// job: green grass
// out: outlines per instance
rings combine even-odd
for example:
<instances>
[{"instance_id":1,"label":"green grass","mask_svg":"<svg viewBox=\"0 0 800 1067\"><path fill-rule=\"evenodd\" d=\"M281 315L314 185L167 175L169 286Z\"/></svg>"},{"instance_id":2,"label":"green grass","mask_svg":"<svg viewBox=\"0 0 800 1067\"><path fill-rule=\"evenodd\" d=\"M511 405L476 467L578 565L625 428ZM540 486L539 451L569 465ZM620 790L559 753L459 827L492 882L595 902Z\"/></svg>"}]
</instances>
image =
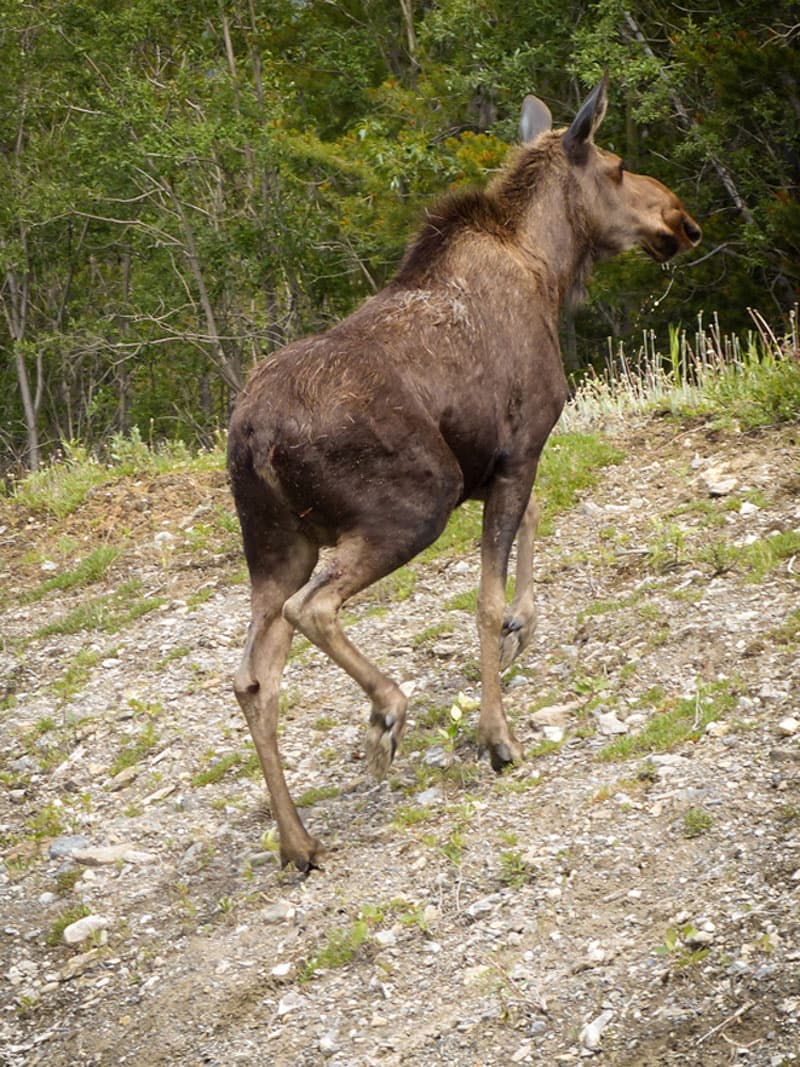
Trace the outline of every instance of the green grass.
<instances>
[{"instance_id":1,"label":"green grass","mask_svg":"<svg viewBox=\"0 0 800 1067\"><path fill-rule=\"evenodd\" d=\"M602 373L591 371L579 382L574 399L562 417L562 425L572 429L612 420L627 422L631 415L658 412L677 416L710 418L717 427L748 430L797 420L800 409L800 325L795 307L785 333L774 332L758 310L749 309L755 328L742 336L725 334L715 314L709 326L700 316L694 333L682 328L671 328L666 346L658 344L654 332L645 330L637 352L609 338L609 350Z\"/></svg>"},{"instance_id":2,"label":"green grass","mask_svg":"<svg viewBox=\"0 0 800 1067\"><path fill-rule=\"evenodd\" d=\"M142 582L135 580L124 583L113 593L92 598L77 606L61 618L45 625L35 633L40 638L56 635L70 635L86 630L97 630L114 633L146 614L159 608L169 598L159 597L138 596L142 588Z\"/></svg>"},{"instance_id":3,"label":"green grass","mask_svg":"<svg viewBox=\"0 0 800 1067\"><path fill-rule=\"evenodd\" d=\"M312 787L295 799L296 806L301 808L311 806L321 801L339 796L341 792L340 787L331 785L331 786Z\"/></svg>"},{"instance_id":4,"label":"green grass","mask_svg":"<svg viewBox=\"0 0 800 1067\"><path fill-rule=\"evenodd\" d=\"M109 769L109 776L113 777L125 769L136 764L158 744L158 739L153 721L148 721L137 737L122 748L113 761Z\"/></svg>"},{"instance_id":5,"label":"green grass","mask_svg":"<svg viewBox=\"0 0 800 1067\"><path fill-rule=\"evenodd\" d=\"M573 507L580 492L596 484L602 467L621 463L625 454L618 448L594 434L567 432L558 432L550 438L541 459L535 491L543 503L542 517L538 535L545 536L552 533L554 519L557 514Z\"/></svg>"},{"instance_id":6,"label":"green grass","mask_svg":"<svg viewBox=\"0 0 800 1067\"><path fill-rule=\"evenodd\" d=\"M369 922L365 919L358 919L351 925L331 931L325 943L314 953L298 976L299 983L307 983L316 972L345 966L353 960L369 935Z\"/></svg>"},{"instance_id":7,"label":"green grass","mask_svg":"<svg viewBox=\"0 0 800 1067\"><path fill-rule=\"evenodd\" d=\"M46 944L52 948L61 944L64 930L73 923L85 917L91 913L90 908L85 904L81 903L70 908L61 913L58 917L51 925L46 936Z\"/></svg>"},{"instance_id":8,"label":"green grass","mask_svg":"<svg viewBox=\"0 0 800 1067\"><path fill-rule=\"evenodd\" d=\"M106 455L101 459L76 442L64 442L61 453L47 466L28 475L14 487L13 498L34 513L47 514L60 519L76 511L86 500L93 489L117 481L122 477L169 472L177 469L196 470L218 469L225 465L221 449L192 455L181 441L148 444L135 427L128 436L116 435L112 438Z\"/></svg>"},{"instance_id":9,"label":"green grass","mask_svg":"<svg viewBox=\"0 0 800 1067\"><path fill-rule=\"evenodd\" d=\"M656 752L668 751L683 743L699 739L704 733L708 723L717 720L726 712L732 710L736 703L736 697L730 682L720 682L700 689L694 697L675 700L665 697L660 709L645 725L639 733L620 737L603 747L598 753L597 758L604 761L614 761Z\"/></svg>"},{"instance_id":10,"label":"green grass","mask_svg":"<svg viewBox=\"0 0 800 1067\"><path fill-rule=\"evenodd\" d=\"M52 686L53 693L58 699L60 703L64 703L76 695L88 680L92 668L103 658L112 656L115 651L110 649L102 652L81 648L59 679L54 682Z\"/></svg>"},{"instance_id":11,"label":"green grass","mask_svg":"<svg viewBox=\"0 0 800 1067\"><path fill-rule=\"evenodd\" d=\"M28 594L25 599L29 601L39 601L52 591L65 591L91 584L103 578L111 565L120 556L120 550L109 546L101 546L93 551L73 568L42 582L39 587Z\"/></svg>"}]
</instances>

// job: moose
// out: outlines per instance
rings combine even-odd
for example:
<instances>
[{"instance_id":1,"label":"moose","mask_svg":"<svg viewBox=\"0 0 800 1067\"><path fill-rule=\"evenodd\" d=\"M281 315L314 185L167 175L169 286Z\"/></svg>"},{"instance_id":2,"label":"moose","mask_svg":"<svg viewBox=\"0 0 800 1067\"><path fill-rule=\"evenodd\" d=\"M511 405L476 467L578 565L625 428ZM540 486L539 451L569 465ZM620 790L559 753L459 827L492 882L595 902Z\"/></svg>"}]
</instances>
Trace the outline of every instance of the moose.
<instances>
[{"instance_id":1,"label":"moose","mask_svg":"<svg viewBox=\"0 0 800 1067\"><path fill-rule=\"evenodd\" d=\"M307 873L319 866L325 848L303 826L286 784L277 744L280 679L297 629L355 679L372 703L364 751L369 770L379 779L387 773L405 726L407 696L345 634L336 616L346 600L407 562L441 534L453 510L469 498L483 501L477 622L480 650L481 699L477 739L497 772L523 756L502 708L500 671L527 647L534 629L533 552L539 511L532 493L540 455L568 397L567 383L560 356L557 325L564 301L580 297L594 263L637 246L659 264L698 244L702 231L674 193L653 178L629 172L620 157L593 143L608 103L605 77L586 98L568 129L553 130L549 108L534 96L525 97L520 122L521 144L484 190L456 191L430 211L388 285L328 331L293 342L257 365L236 401L229 427L228 469L251 583L251 622L233 686L258 752L279 833L281 861ZM506 578L514 538L518 541L514 601L506 608Z\"/></svg>"}]
</instances>

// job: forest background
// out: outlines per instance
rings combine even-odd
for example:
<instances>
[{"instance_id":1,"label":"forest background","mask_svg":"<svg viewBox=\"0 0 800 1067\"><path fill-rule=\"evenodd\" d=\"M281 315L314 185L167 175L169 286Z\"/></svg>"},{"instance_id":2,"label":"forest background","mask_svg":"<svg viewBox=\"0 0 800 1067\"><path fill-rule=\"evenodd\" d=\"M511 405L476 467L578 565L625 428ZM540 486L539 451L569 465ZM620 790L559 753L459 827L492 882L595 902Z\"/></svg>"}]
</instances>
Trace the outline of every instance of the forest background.
<instances>
[{"instance_id":1,"label":"forest background","mask_svg":"<svg viewBox=\"0 0 800 1067\"><path fill-rule=\"evenodd\" d=\"M800 293L800 53L796 3L785 0L687 0L682 5L642 0L200 0L190 5L173 0L0 0L0 473L33 469L71 441L101 451L119 434L208 445L225 425L232 400L255 360L300 334L327 326L388 280L426 204L447 189L486 182L515 139L521 99L533 91L548 103L558 124L568 123L587 88L609 70L611 102L601 141L624 157L629 168L654 174L677 191L705 230L702 248L669 273L633 254L599 269L587 304L561 324L565 360L570 371L602 362L609 337L672 336L716 315L725 331L745 331L751 306L780 327Z\"/></svg>"}]
</instances>

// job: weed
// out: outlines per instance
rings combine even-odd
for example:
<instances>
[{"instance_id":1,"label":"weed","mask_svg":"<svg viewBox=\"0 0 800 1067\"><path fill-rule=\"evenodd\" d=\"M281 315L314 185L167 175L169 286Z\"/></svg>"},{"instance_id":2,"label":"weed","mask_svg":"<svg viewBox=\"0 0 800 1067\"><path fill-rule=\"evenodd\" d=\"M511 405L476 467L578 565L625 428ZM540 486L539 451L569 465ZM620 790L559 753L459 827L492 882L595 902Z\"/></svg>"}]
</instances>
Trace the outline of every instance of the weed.
<instances>
[{"instance_id":1,"label":"weed","mask_svg":"<svg viewBox=\"0 0 800 1067\"><path fill-rule=\"evenodd\" d=\"M79 867L70 867L60 871L56 874L55 885L55 889L58 894L64 896L69 894L77 883L82 879L84 871Z\"/></svg>"},{"instance_id":2,"label":"weed","mask_svg":"<svg viewBox=\"0 0 800 1067\"><path fill-rule=\"evenodd\" d=\"M684 837L689 838L694 838L703 835L709 831L713 824L713 818L708 812L701 808L696 807L692 807L684 814L683 821L682 832Z\"/></svg>"},{"instance_id":3,"label":"weed","mask_svg":"<svg viewBox=\"0 0 800 1067\"><path fill-rule=\"evenodd\" d=\"M64 931L69 925L90 914L90 910L88 906L81 903L70 908L61 913L54 921L51 925L46 936L46 942L48 946L54 947L60 944L62 940Z\"/></svg>"},{"instance_id":4,"label":"weed","mask_svg":"<svg viewBox=\"0 0 800 1067\"><path fill-rule=\"evenodd\" d=\"M116 650L108 650L104 652L81 648L61 677L54 682L52 686L53 691L60 703L65 703L78 693L88 679L92 668L105 656L112 656Z\"/></svg>"},{"instance_id":5,"label":"weed","mask_svg":"<svg viewBox=\"0 0 800 1067\"><path fill-rule=\"evenodd\" d=\"M149 721L145 725L136 739L124 746L116 756L109 769L109 776L113 777L125 769L137 763L158 744L158 739L153 721Z\"/></svg>"},{"instance_id":6,"label":"weed","mask_svg":"<svg viewBox=\"0 0 800 1067\"><path fill-rule=\"evenodd\" d=\"M697 965L707 957L709 949L705 947L694 947L692 942L699 932L690 923L679 927L668 927L665 934L663 943L656 948L656 954L665 957L669 957L673 965L680 968L686 968Z\"/></svg>"},{"instance_id":7,"label":"weed","mask_svg":"<svg viewBox=\"0 0 800 1067\"><path fill-rule=\"evenodd\" d=\"M38 601L54 590L65 591L91 584L103 578L111 564L120 556L120 550L109 546L101 546L94 550L71 570L65 571L60 574L46 580L35 590L30 593L25 599L31 601Z\"/></svg>"},{"instance_id":8,"label":"weed","mask_svg":"<svg viewBox=\"0 0 800 1067\"><path fill-rule=\"evenodd\" d=\"M704 688L700 686L694 696L676 700L664 699L661 711L652 717L638 734L622 736L602 748L597 755L599 760L613 760L668 750L683 742L696 740L702 736L708 723L717 719L726 711L732 710L736 702L732 684L728 682L718 682Z\"/></svg>"},{"instance_id":9,"label":"weed","mask_svg":"<svg viewBox=\"0 0 800 1067\"><path fill-rule=\"evenodd\" d=\"M455 628L454 624L450 620L445 620L438 623L427 626L423 631L412 638L412 644L416 647L432 643L439 637L453 632Z\"/></svg>"},{"instance_id":10,"label":"weed","mask_svg":"<svg viewBox=\"0 0 800 1067\"><path fill-rule=\"evenodd\" d=\"M26 825L34 839L38 840L57 837L64 832L65 828L63 820L63 808L53 802L48 802L40 807L33 816L27 820Z\"/></svg>"},{"instance_id":11,"label":"weed","mask_svg":"<svg viewBox=\"0 0 800 1067\"><path fill-rule=\"evenodd\" d=\"M431 809L427 807L406 805L398 807L395 812L393 818L393 825L399 828L407 828L428 820L432 817L433 813Z\"/></svg>"},{"instance_id":12,"label":"weed","mask_svg":"<svg viewBox=\"0 0 800 1067\"><path fill-rule=\"evenodd\" d=\"M445 610L450 611L465 611L473 614L477 611L478 593L477 587L456 595L448 600L445 605Z\"/></svg>"},{"instance_id":13,"label":"weed","mask_svg":"<svg viewBox=\"0 0 800 1067\"><path fill-rule=\"evenodd\" d=\"M236 752L232 752L225 755L216 760L206 769L196 773L192 779L192 786L201 787L220 781L231 768L239 764L242 758L240 753Z\"/></svg>"},{"instance_id":14,"label":"weed","mask_svg":"<svg viewBox=\"0 0 800 1067\"><path fill-rule=\"evenodd\" d=\"M368 922L364 919L358 919L352 925L334 930L329 934L326 942L308 961L298 977L300 983L307 983L317 971L330 969L343 966L351 962L367 938L369 930Z\"/></svg>"},{"instance_id":15,"label":"weed","mask_svg":"<svg viewBox=\"0 0 800 1067\"><path fill-rule=\"evenodd\" d=\"M106 632L115 632L147 613L157 609L166 601L166 597L137 597L142 587L142 583L138 581L129 581L120 586L114 593L93 598L79 605L65 616L42 627L36 633L37 638L78 633L84 630L102 630Z\"/></svg>"},{"instance_id":16,"label":"weed","mask_svg":"<svg viewBox=\"0 0 800 1067\"><path fill-rule=\"evenodd\" d=\"M506 885L513 888L520 888L529 880L529 872L528 867L521 853L517 850L501 851L500 857L501 875L501 881Z\"/></svg>"},{"instance_id":17,"label":"weed","mask_svg":"<svg viewBox=\"0 0 800 1067\"><path fill-rule=\"evenodd\" d=\"M800 608L796 608L789 612L783 622L774 627L770 632L770 636L780 645L791 646L800 641Z\"/></svg>"},{"instance_id":18,"label":"weed","mask_svg":"<svg viewBox=\"0 0 800 1067\"><path fill-rule=\"evenodd\" d=\"M327 799L331 799L340 795L341 791L340 787L332 785L328 786L313 787L307 790L295 799L295 803L297 807L308 807Z\"/></svg>"}]
</instances>

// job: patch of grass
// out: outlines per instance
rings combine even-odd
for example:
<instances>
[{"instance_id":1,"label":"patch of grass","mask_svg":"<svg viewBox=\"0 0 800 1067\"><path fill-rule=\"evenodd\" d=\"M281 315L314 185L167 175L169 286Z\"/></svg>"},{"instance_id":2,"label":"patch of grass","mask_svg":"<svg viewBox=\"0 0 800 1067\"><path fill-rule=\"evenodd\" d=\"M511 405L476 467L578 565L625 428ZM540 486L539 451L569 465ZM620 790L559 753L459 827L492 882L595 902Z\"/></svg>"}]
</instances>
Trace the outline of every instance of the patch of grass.
<instances>
[{"instance_id":1,"label":"patch of grass","mask_svg":"<svg viewBox=\"0 0 800 1067\"><path fill-rule=\"evenodd\" d=\"M791 611L781 623L774 627L769 631L770 635L779 645L790 646L797 644L800 639L800 608L796 608Z\"/></svg>"},{"instance_id":2,"label":"patch of grass","mask_svg":"<svg viewBox=\"0 0 800 1067\"><path fill-rule=\"evenodd\" d=\"M108 772L109 776L113 777L128 767L135 765L157 745L158 739L153 721L148 721L137 737L122 748L113 761Z\"/></svg>"},{"instance_id":3,"label":"patch of grass","mask_svg":"<svg viewBox=\"0 0 800 1067\"><path fill-rule=\"evenodd\" d=\"M684 815L682 825L682 832L683 836L690 839L701 836L708 832L711 828L713 824L713 818L708 812L701 808L695 807L691 807Z\"/></svg>"},{"instance_id":4,"label":"patch of grass","mask_svg":"<svg viewBox=\"0 0 800 1067\"><path fill-rule=\"evenodd\" d=\"M428 820L432 817L434 813L431 808L419 806L405 805L397 808L393 817L393 825L399 828L408 828Z\"/></svg>"},{"instance_id":5,"label":"patch of grass","mask_svg":"<svg viewBox=\"0 0 800 1067\"><path fill-rule=\"evenodd\" d=\"M160 660L155 665L155 670L159 671L175 660L187 657L192 653L188 647L180 646L171 650Z\"/></svg>"},{"instance_id":6,"label":"patch of grass","mask_svg":"<svg viewBox=\"0 0 800 1067\"><path fill-rule=\"evenodd\" d=\"M307 790L295 799L295 803L298 808L308 807L327 799L331 799L340 795L341 791L340 787L331 785L327 786L313 787Z\"/></svg>"},{"instance_id":7,"label":"patch of grass","mask_svg":"<svg viewBox=\"0 0 800 1067\"><path fill-rule=\"evenodd\" d=\"M455 628L453 623L448 620L427 626L424 630L417 634L412 639L412 644L416 647L432 643L442 635L449 634L453 632Z\"/></svg>"},{"instance_id":8,"label":"patch of grass","mask_svg":"<svg viewBox=\"0 0 800 1067\"><path fill-rule=\"evenodd\" d=\"M111 565L120 556L120 549L109 546L101 546L94 550L74 567L42 582L38 588L27 595L24 599L32 602L40 600L53 591L65 591L91 584L103 578Z\"/></svg>"},{"instance_id":9,"label":"patch of grass","mask_svg":"<svg viewBox=\"0 0 800 1067\"><path fill-rule=\"evenodd\" d=\"M329 934L326 942L308 961L298 977L299 983L307 983L319 970L327 970L344 966L352 961L369 935L369 925L366 919L358 919L352 925L334 930Z\"/></svg>"},{"instance_id":10,"label":"patch of grass","mask_svg":"<svg viewBox=\"0 0 800 1067\"><path fill-rule=\"evenodd\" d=\"M477 611L478 597L478 587L473 588L473 589L457 594L449 599L445 604L445 610L450 611L462 611L469 612L473 614Z\"/></svg>"},{"instance_id":11,"label":"patch of grass","mask_svg":"<svg viewBox=\"0 0 800 1067\"><path fill-rule=\"evenodd\" d=\"M521 888L529 879L530 874L527 864L519 851L514 849L500 852L501 880L504 884L512 888Z\"/></svg>"},{"instance_id":12,"label":"patch of grass","mask_svg":"<svg viewBox=\"0 0 800 1067\"><path fill-rule=\"evenodd\" d=\"M112 656L115 650L95 651L83 648L76 655L61 677L54 682L52 686L53 693L58 699L60 703L65 703L79 692L88 679L92 668L100 661L101 657Z\"/></svg>"},{"instance_id":13,"label":"patch of grass","mask_svg":"<svg viewBox=\"0 0 800 1067\"><path fill-rule=\"evenodd\" d=\"M99 630L110 633L117 632L143 615L158 609L168 598L161 597L138 596L142 588L142 583L137 580L124 583L114 593L93 598L77 606L65 616L42 627L35 633L38 638L79 633L84 630Z\"/></svg>"},{"instance_id":14,"label":"patch of grass","mask_svg":"<svg viewBox=\"0 0 800 1067\"><path fill-rule=\"evenodd\" d=\"M320 732L328 732L336 726L338 721L334 716L324 714L317 717L317 718L312 724L313 729Z\"/></svg>"},{"instance_id":15,"label":"patch of grass","mask_svg":"<svg viewBox=\"0 0 800 1067\"><path fill-rule=\"evenodd\" d=\"M241 763L242 757L239 752L231 752L213 761L209 767L202 771L196 773L191 780L194 786L201 787L218 782L234 767Z\"/></svg>"},{"instance_id":16,"label":"patch of grass","mask_svg":"<svg viewBox=\"0 0 800 1067\"><path fill-rule=\"evenodd\" d=\"M748 580L755 582L761 581L764 577L784 560L800 553L800 532L788 531L766 537L749 545L743 546L736 550L736 561L747 573Z\"/></svg>"},{"instance_id":17,"label":"patch of grass","mask_svg":"<svg viewBox=\"0 0 800 1067\"><path fill-rule=\"evenodd\" d=\"M736 697L730 682L719 682L698 690L692 698L672 700L665 698L661 710L654 715L638 734L621 736L602 748L597 754L597 758L604 761L611 761L658 752L668 751L685 742L698 740L704 733L707 725L735 707Z\"/></svg>"},{"instance_id":18,"label":"patch of grass","mask_svg":"<svg viewBox=\"0 0 800 1067\"><path fill-rule=\"evenodd\" d=\"M84 871L82 868L73 866L60 871L56 874L55 883L55 890L58 895L65 896L71 892L76 884L82 879Z\"/></svg>"},{"instance_id":19,"label":"patch of grass","mask_svg":"<svg viewBox=\"0 0 800 1067\"><path fill-rule=\"evenodd\" d=\"M73 923L90 914L90 908L86 905L82 903L70 908L61 913L54 921L51 925L46 936L46 942L48 946L53 947L61 944L64 930Z\"/></svg>"},{"instance_id":20,"label":"patch of grass","mask_svg":"<svg viewBox=\"0 0 800 1067\"><path fill-rule=\"evenodd\" d=\"M39 840L54 838L65 832L66 828L63 819L63 809L51 801L41 806L26 822L26 826L33 838Z\"/></svg>"},{"instance_id":21,"label":"patch of grass","mask_svg":"<svg viewBox=\"0 0 800 1067\"><path fill-rule=\"evenodd\" d=\"M409 598L413 593L417 580L417 575L412 566L406 565L386 576L373 586L371 590L371 597L380 602L382 601L401 602Z\"/></svg>"},{"instance_id":22,"label":"patch of grass","mask_svg":"<svg viewBox=\"0 0 800 1067\"><path fill-rule=\"evenodd\" d=\"M550 437L542 456L535 490L543 503L542 517L538 533L540 537L552 533L554 517L559 513L574 507L580 492L596 484L599 480L601 467L621 463L625 453L596 435L571 432L557 432Z\"/></svg>"}]
</instances>

